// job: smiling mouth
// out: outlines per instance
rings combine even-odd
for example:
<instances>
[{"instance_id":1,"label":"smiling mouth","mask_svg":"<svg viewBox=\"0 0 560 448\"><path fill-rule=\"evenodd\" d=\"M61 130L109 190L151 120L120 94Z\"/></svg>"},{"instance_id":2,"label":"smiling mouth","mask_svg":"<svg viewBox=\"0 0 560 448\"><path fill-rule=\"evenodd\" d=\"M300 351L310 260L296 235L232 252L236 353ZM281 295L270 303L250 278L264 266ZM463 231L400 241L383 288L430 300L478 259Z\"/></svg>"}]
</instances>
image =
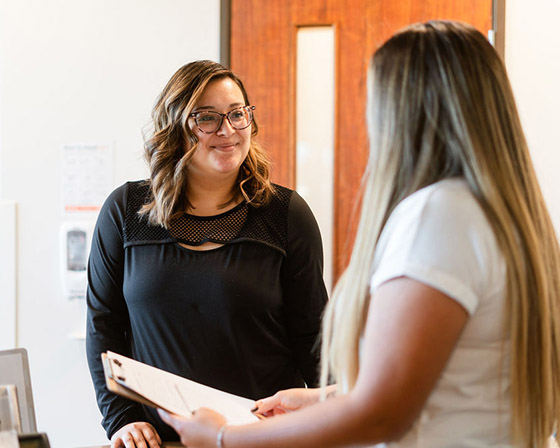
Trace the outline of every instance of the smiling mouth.
<instances>
[{"instance_id":1,"label":"smiling mouth","mask_svg":"<svg viewBox=\"0 0 560 448\"><path fill-rule=\"evenodd\" d=\"M215 149L225 151L233 150L238 144L239 143L232 143L234 142L226 144L218 145L213 145L212 148Z\"/></svg>"}]
</instances>

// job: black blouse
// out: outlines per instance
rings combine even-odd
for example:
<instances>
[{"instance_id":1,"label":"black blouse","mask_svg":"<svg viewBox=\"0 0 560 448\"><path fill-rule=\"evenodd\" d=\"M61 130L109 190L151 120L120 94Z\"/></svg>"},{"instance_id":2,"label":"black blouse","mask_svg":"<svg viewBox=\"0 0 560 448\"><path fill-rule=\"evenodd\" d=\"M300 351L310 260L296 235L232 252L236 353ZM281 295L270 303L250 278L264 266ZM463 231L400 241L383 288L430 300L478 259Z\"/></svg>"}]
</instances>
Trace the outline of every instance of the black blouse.
<instances>
[{"instance_id":1,"label":"black blouse","mask_svg":"<svg viewBox=\"0 0 560 448\"><path fill-rule=\"evenodd\" d=\"M201 218L186 215L171 226L169 231L162 227L149 225L137 212L148 197L148 183L128 182L113 192L103 206L95 229L88 269L87 357L108 438L124 425L137 421L147 421L153 424L163 440L178 440L174 431L162 422L154 410L113 394L106 389L100 353L110 350L221 390L253 399L265 397L285 388L317 385L319 355L316 347L322 313L328 297L322 278L323 255L320 234L312 212L297 192L278 186L273 200L267 206L255 208L245 203L219 216ZM177 241L197 244L207 241L222 242L223 246L213 250L197 251L182 247Z\"/></svg>"}]
</instances>

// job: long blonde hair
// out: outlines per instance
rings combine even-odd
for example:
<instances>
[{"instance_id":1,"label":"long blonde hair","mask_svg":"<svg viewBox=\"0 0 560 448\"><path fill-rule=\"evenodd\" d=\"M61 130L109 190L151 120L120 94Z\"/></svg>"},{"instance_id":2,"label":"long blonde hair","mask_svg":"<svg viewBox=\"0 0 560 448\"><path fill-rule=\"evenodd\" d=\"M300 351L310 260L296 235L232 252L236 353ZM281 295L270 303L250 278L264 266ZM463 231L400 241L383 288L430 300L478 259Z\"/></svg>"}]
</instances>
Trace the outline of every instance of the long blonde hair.
<instances>
[{"instance_id":1,"label":"long blonde hair","mask_svg":"<svg viewBox=\"0 0 560 448\"><path fill-rule=\"evenodd\" d=\"M370 70L370 86L367 111L371 150L363 186L362 212L352 255L348 267L338 283L325 315L322 348L323 361L321 378L323 386L332 378L347 391L354 386L359 370L359 340L364 328L369 302L369 284L375 247L388 217L399 202L418 189L449 177L462 176L487 216L505 260L507 276L507 316L504 325L504 342L511 347L510 363L513 437L522 447L544 446L544 442L552 433L559 412L560 364L560 256L558 242L536 178L505 69L497 53L480 32L468 25L452 22L436 21L411 26L393 36L375 53Z\"/></svg>"},{"instance_id":2,"label":"long blonde hair","mask_svg":"<svg viewBox=\"0 0 560 448\"><path fill-rule=\"evenodd\" d=\"M197 147L197 138L188 124L189 116L205 88L212 81L225 78L233 80L240 88L246 105L250 104L247 93L241 80L227 68L213 61L201 60L184 65L175 72L159 96L152 112L152 126L144 146L144 155L150 170L150 199L140 211L140 215L146 215L151 224L167 227L173 219L185 212L190 203L187 195L188 175L187 167ZM258 207L267 203L274 192L270 179L270 162L266 153L255 140L258 133L258 126L255 118L252 119L251 142L248 154L240 169L237 181L232 192L231 201L240 195L251 204Z\"/></svg>"}]
</instances>

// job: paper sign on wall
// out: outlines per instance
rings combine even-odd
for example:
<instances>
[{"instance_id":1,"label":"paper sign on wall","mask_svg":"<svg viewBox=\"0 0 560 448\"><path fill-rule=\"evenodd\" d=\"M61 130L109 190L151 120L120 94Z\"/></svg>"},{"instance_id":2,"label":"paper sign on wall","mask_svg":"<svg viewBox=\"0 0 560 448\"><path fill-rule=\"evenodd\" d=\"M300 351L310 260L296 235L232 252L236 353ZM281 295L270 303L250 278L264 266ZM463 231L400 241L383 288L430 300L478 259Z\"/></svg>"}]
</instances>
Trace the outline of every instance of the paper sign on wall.
<instances>
[{"instance_id":1,"label":"paper sign on wall","mask_svg":"<svg viewBox=\"0 0 560 448\"><path fill-rule=\"evenodd\" d=\"M62 210L64 214L97 213L113 187L113 163L112 146L108 144L68 144L61 147L61 178Z\"/></svg>"}]
</instances>

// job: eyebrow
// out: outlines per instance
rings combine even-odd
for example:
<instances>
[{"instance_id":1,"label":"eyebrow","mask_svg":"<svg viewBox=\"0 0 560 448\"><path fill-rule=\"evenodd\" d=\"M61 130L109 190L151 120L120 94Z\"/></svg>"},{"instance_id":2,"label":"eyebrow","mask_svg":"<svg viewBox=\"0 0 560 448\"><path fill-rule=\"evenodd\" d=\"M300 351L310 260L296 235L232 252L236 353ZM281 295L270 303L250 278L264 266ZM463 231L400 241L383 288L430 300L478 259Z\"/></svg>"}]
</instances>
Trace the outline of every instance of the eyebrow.
<instances>
[{"instance_id":1,"label":"eyebrow","mask_svg":"<svg viewBox=\"0 0 560 448\"><path fill-rule=\"evenodd\" d=\"M195 108L194 107L193 111L206 110L212 110L217 109L213 106L200 106ZM240 102L236 102L238 103L231 103L228 107L233 109L233 108L245 106L245 104Z\"/></svg>"}]
</instances>

